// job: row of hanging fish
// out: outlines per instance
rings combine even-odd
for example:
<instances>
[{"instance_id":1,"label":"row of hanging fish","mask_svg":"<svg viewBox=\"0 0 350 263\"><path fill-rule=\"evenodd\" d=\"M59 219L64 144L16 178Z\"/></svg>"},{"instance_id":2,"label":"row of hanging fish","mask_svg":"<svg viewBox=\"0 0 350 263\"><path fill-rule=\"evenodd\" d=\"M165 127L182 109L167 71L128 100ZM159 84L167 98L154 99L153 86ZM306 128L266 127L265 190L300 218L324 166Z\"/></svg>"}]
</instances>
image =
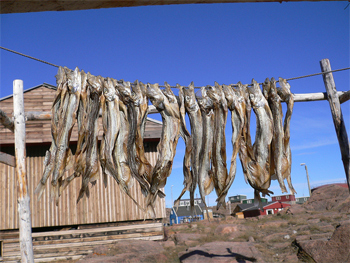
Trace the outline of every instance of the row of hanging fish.
<instances>
[{"instance_id":1,"label":"row of hanging fish","mask_svg":"<svg viewBox=\"0 0 350 263\"><path fill-rule=\"evenodd\" d=\"M225 206L225 198L235 178L237 154L239 155L245 179L254 189L256 200L260 200L260 192L264 195L272 193L268 189L272 179L277 179L283 192L287 192L284 182L286 178L291 193L295 193L291 180L290 121L294 103L289 84L283 78L279 79L280 88L276 88L276 80L267 78L261 91L259 84L253 79L252 85L219 85L202 87L196 94L192 83L187 87L177 85L179 93L176 97L168 84L161 90L158 84L146 84L136 81L132 83L92 75L78 69L72 70L60 67L56 76L57 84L57 92L53 103L51 124L52 144L45 157L43 175L35 191L41 197L48 179L51 175L51 196L57 203L62 192L74 178L82 177L82 184L77 203L85 195L89 198L89 183L94 185L99 177L101 168L104 183L107 187L107 176L111 176L118 184L124 193L129 196L138 207L155 217L154 205L157 197L164 198L163 188L170 174L178 140L181 135L186 145L183 168L184 180L184 188L174 205L178 205L180 199L186 191L190 191L190 205L194 208L194 193L198 184L200 195L205 205L205 197L215 189L217 196L218 207ZM162 116L162 134L157 147L158 156L155 166L151 165L145 155L143 142L145 125L148 113L148 105L149 99ZM228 110L231 110L232 136L232 154L230 168L226 164L226 143L225 132ZM131 194L130 190L136 179L145 198L145 204L139 204ZM76 153L72 154L69 145L71 134L76 121L78 128L78 139ZM250 133L250 123L251 107L256 115L256 133L253 146ZM99 147L98 140L98 121L101 108L102 110L103 137ZM283 116L281 100L287 102L287 110L283 125ZM66 178L62 176L71 168L75 171ZM190 129L186 128L185 114L189 117Z\"/></svg>"}]
</instances>

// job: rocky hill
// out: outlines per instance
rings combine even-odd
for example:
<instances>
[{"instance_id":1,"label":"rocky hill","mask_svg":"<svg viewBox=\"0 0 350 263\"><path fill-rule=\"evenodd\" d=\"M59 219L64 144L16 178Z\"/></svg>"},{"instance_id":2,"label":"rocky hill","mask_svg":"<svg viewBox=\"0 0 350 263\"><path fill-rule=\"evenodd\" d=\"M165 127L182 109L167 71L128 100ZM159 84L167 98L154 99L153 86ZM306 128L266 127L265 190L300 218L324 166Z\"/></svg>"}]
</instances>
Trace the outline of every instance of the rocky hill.
<instances>
[{"instance_id":1,"label":"rocky hill","mask_svg":"<svg viewBox=\"0 0 350 263\"><path fill-rule=\"evenodd\" d=\"M165 227L165 241L134 241L122 242L109 246L97 247L93 254L81 260L85 262L173 262L287 262L327 262L338 263L350 262L350 197L348 189L335 185L330 185L314 191L308 202L302 205L294 205L282 211L276 215L261 216L253 218L238 219L227 216L225 218L208 221L204 220L196 223L178 225Z\"/></svg>"}]
</instances>

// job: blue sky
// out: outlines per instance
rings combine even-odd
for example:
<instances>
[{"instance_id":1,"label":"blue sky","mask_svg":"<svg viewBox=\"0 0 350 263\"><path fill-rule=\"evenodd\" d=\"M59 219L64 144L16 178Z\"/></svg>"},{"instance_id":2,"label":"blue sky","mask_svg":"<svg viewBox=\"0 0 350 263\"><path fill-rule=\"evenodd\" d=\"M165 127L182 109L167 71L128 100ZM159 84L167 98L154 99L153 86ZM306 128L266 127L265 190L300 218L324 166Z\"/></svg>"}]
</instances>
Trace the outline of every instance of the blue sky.
<instances>
[{"instance_id":1,"label":"blue sky","mask_svg":"<svg viewBox=\"0 0 350 263\"><path fill-rule=\"evenodd\" d=\"M281 77L288 78L320 72L319 60L329 58L333 69L349 67L349 7L344 10L348 1L336 2L308 2L229 4L207 4L137 7L63 12L49 12L1 15L1 46L12 49L55 64L72 68L78 67L97 75L130 81L139 80L144 82L188 85L192 81L198 86L212 84L216 81L223 85L239 82L250 83L252 78L262 83L266 77ZM305 170L299 163L307 164L312 185L345 180L345 175L328 101L295 103L291 124L291 145L293 158L292 173L292 180L298 196L308 195ZM56 68L4 51L0 49L0 98L12 94L12 83L14 79L23 79L25 89L44 83L55 84ZM181 138L178 145L172 173L165 188L167 206L171 206L171 185L174 200L182 190L182 160L184 152L184 144ZM322 76L290 81L292 93L325 92ZM228 195L245 194L249 197L253 197L253 190L244 181L239 163L235 180ZM339 91L349 90L350 70L334 73L335 83ZM232 156L230 116L226 128L228 164ZM348 133L350 128L350 112L349 101L341 105ZM281 194L277 181L273 181L271 187L275 194ZM213 205L216 198L214 191L209 197L209 204ZM150 115L154 118L160 119L160 115ZM253 118L252 127L256 126Z\"/></svg>"}]
</instances>

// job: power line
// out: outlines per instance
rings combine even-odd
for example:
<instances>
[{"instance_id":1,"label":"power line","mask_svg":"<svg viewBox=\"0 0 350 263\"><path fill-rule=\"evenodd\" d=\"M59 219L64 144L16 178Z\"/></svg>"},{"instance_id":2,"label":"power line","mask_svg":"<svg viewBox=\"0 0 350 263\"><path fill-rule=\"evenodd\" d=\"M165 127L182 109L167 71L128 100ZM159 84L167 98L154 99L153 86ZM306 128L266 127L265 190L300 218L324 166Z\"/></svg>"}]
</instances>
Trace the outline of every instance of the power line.
<instances>
[{"instance_id":1,"label":"power line","mask_svg":"<svg viewBox=\"0 0 350 263\"><path fill-rule=\"evenodd\" d=\"M317 73L290 78L286 79L287 81L299 79L309 77L335 72L341 71L348 70L350 69L350 67L345 68L339 69L323 72ZM1 49L17 54L34 60L50 65L58 68L59 66L34 57L26 55L22 53L0 46ZM239 85L235 84L231 84L233 85L228 85L231 86L236 87ZM175 86L171 86L171 88L178 88ZM200 87L195 87L195 89L200 89ZM252 86L252 84L248 84L248 86ZM164 87L166 86L160 85L160 87ZM264 83L259 83L259 85L263 84ZM278 80L275 82L279 82Z\"/></svg>"}]
</instances>

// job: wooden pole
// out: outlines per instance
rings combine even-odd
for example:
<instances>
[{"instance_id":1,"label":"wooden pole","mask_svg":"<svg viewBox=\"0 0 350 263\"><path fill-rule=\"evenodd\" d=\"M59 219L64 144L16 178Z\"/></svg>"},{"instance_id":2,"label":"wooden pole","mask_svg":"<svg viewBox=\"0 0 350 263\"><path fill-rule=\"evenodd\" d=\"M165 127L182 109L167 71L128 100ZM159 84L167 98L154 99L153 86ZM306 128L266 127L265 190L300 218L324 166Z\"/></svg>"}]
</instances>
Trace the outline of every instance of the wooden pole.
<instances>
[{"instance_id":1,"label":"wooden pole","mask_svg":"<svg viewBox=\"0 0 350 263\"><path fill-rule=\"evenodd\" d=\"M350 190L350 151L349 142L344 122L339 99L336 88L334 80L332 73L326 73L322 75L326 90L328 99L330 106L334 124L339 144L340 148L344 167L347 181L349 188L349 192ZM320 61L320 63L322 72L331 71L330 63L328 59L324 59Z\"/></svg>"},{"instance_id":2,"label":"wooden pole","mask_svg":"<svg viewBox=\"0 0 350 263\"><path fill-rule=\"evenodd\" d=\"M14 122L15 126L14 133L15 131L15 154L16 166L15 170L18 183L18 209L19 221L20 241L21 263L34 263L33 247L32 242L32 227L31 223L30 200L28 192L26 169L25 127L24 103L23 98L23 80L14 80L13 85Z\"/></svg>"}]
</instances>

